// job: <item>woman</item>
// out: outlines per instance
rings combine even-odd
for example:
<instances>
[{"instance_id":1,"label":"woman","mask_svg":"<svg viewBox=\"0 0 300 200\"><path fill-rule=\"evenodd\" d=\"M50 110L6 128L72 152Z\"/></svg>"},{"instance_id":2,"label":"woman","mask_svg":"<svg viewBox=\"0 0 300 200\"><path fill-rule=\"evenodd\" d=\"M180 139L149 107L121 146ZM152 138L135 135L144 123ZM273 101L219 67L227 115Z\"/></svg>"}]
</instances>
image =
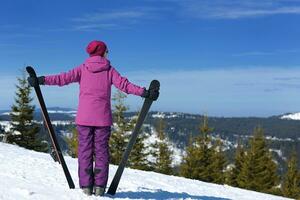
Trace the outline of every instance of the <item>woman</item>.
<instances>
[{"instance_id":1,"label":"woman","mask_svg":"<svg viewBox=\"0 0 300 200\"><path fill-rule=\"evenodd\" d=\"M157 98L159 94L157 90L147 90L128 81L128 79L121 76L115 68L110 65L110 61L107 59L108 49L104 42L95 40L89 43L86 49L89 56L82 64L67 72L56 75L44 76L36 78L28 77L29 84L34 87L38 84L45 85L54 85L63 86L74 82L78 82L80 86L79 101L77 115L75 120L78 133L78 164L79 184L85 194L90 195L94 192L98 196L104 196L108 178L109 156L109 140L111 132L112 119L111 104L111 85L126 93L153 99ZM95 158L95 164L93 168L93 158Z\"/></svg>"}]
</instances>

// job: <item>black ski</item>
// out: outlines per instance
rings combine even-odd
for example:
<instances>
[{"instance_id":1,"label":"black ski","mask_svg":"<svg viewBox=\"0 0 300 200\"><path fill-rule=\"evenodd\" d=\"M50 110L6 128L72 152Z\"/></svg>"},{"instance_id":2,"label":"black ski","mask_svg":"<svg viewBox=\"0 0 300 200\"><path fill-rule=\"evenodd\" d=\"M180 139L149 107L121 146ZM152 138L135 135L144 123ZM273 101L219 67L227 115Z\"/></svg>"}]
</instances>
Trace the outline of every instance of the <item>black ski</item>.
<instances>
[{"instance_id":1,"label":"black ski","mask_svg":"<svg viewBox=\"0 0 300 200\"><path fill-rule=\"evenodd\" d=\"M115 175L109 188L107 193L111 195L115 194L119 183L126 164L131 151L136 140L142 125L149 110L153 101L157 100L158 99L153 99L145 98L143 105L138 117L135 127L128 144L123 154L122 159L119 165ZM159 90L160 85L159 81L155 80L153 80L148 88L151 89Z\"/></svg>"},{"instance_id":2,"label":"black ski","mask_svg":"<svg viewBox=\"0 0 300 200\"><path fill-rule=\"evenodd\" d=\"M39 84L37 87L34 87L41 109L44 120L49 133L52 144L53 149L54 151L55 157L61 165L62 167L66 178L70 189L74 189L75 187L74 183L68 169L63 156L59 145L53 128L48 114L47 110L41 91ZM37 77L35 71L32 67L28 66L26 69L30 77L38 78ZM54 156L53 154L52 157Z\"/></svg>"}]
</instances>

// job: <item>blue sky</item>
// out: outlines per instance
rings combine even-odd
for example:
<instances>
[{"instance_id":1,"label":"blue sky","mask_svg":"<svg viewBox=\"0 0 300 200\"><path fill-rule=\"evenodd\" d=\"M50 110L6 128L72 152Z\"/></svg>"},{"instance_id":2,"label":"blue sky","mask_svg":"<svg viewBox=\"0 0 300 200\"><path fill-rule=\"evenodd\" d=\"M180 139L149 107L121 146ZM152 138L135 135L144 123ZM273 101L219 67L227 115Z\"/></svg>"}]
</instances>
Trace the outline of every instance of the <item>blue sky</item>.
<instances>
[{"instance_id":1,"label":"blue sky","mask_svg":"<svg viewBox=\"0 0 300 200\"><path fill-rule=\"evenodd\" d=\"M148 86L153 78L161 81L161 99L153 105L153 110L189 112L219 116L267 116L289 112L300 111L300 43L300 0L246 0L242 1L232 0L201 1L191 0L136 0L124 1L120 0L110 1L67 1L5 0L0 2L0 91L0 109L8 109L13 102L15 77L20 75L20 69L27 65L33 65L39 75L55 74L66 71L82 63L87 56L84 49L89 41L96 39L105 41L109 48L109 58L114 67L131 81L142 86ZM78 101L78 85L72 85L61 88L55 87L42 87L47 105L76 108ZM127 102L132 110L138 110L142 104L142 98L129 95Z\"/></svg>"}]
</instances>

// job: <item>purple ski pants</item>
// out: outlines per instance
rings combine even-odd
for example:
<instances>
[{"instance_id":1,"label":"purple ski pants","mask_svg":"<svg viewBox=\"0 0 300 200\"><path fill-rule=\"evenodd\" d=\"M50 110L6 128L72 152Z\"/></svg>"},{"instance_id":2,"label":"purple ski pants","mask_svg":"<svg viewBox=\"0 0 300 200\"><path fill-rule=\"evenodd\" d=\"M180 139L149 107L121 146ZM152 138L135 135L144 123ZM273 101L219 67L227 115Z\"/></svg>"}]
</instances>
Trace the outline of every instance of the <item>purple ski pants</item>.
<instances>
[{"instance_id":1,"label":"purple ski pants","mask_svg":"<svg viewBox=\"0 0 300 200\"><path fill-rule=\"evenodd\" d=\"M98 186L105 187L107 183L108 178L109 158L109 140L111 132L111 126L102 126L98 127L92 126L87 126L77 125L78 135L78 165L79 183L80 187L87 187ZM95 161L95 165L93 165L93 161Z\"/></svg>"}]
</instances>

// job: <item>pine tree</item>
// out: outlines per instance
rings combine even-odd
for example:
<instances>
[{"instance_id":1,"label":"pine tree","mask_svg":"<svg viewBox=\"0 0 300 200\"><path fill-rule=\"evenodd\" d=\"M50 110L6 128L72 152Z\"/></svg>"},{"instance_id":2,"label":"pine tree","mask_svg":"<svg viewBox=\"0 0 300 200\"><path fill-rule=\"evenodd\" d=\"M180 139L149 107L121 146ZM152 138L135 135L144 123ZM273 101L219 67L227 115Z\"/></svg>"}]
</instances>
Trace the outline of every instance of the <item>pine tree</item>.
<instances>
[{"instance_id":1,"label":"pine tree","mask_svg":"<svg viewBox=\"0 0 300 200\"><path fill-rule=\"evenodd\" d=\"M172 151L170 150L166 141L165 134L165 123L163 119L161 118L158 123L156 128L157 130L159 140L155 145L157 148L157 150L154 155L155 155L154 171L161 173L167 174L171 174L173 173L172 166Z\"/></svg>"},{"instance_id":2,"label":"pine tree","mask_svg":"<svg viewBox=\"0 0 300 200\"><path fill-rule=\"evenodd\" d=\"M225 173L226 159L224 154L222 150L223 145L221 140L219 139L217 139L213 147L212 148L212 153L211 162L209 166L209 169L213 170L211 172L212 181L213 183L222 184L225 182Z\"/></svg>"},{"instance_id":3,"label":"pine tree","mask_svg":"<svg viewBox=\"0 0 300 200\"><path fill-rule=\"evenodd\" d=\"M130 156L128 162L128 166L131 168L143 170L150 170L150 165L148 159L147 161L148 152L146 152L145 140L148 138L147 134L142 130L141 130L137 137L136 141L130 154ZM133 126L136 124L137 120L137 114L130 122Z\"/></svg>"},{"instance_id":4,"label":"pine tree","mask_svg":"<svg viewBox=\"0 0 300 200\"><path fill-rule=\"evenodd\" d=\"M300 172L298 168L297 167L297 158L296 151L294 151L288 161L287 165L288 169L284 177L284 180L282 186L282 192L284 196L292 198L300 198Z\"/></svg>"},{"instance_id":5,"label":"pine tree","mask_svg":"<svg viewBox=\"0 0 300 200\"><path fill-rule=\"evenodd\" d=\"M33 115L35 106L31 105L32 100L33 100L30 96L31 91L31 87L28 85L25 74L24 70L22 77L17 77L18 85L16 85L17 91L16 90L15 104L11 108L12 110L10 115L11 119L11 123L12 127L7 139L9 143L13 143L25 148L38 151L43 151L43 152L47 151L47 144L42 142L38 135L39 131L39 127L33 120Z\"/></svg>"},{"instance_id":6,"label":"pine tree","mask_svg":"<svg viewBox=\"0 0 300 200\"><path fill-rule=\"evenodd\" d=\"M110 141L110 152L111 158L110 162L113 164L119 164L122 158L123 153L126 147L128 139L128 135L126 135L127 132L132 130L134 126L134 124L132 123L128 123L128 119L127 121L124 114L129 108L124 103L124 99L128 96L118 90L117 90L112 99L115 102L113 111L114 121L115 123L111 134Z\"/></svg>"},{"instance_id":7,"label":"pine tree","mask_svg":"<svg viewBox=\"0 0 300 200\"><path fill-rule=\"evenodd\" d=\"M188 178L195 179L199 178L197 174L196 168L198 164L200 159L195 159L199 157L195 157L197 153L197 150L194 138L191 134L189 137L189 141L188 145L185 150L186 153L185 154L183 157L182 162L180 166L180 169L179 174L184 177Z\"/></svg>"},{"instance_id":8,"label":"pine tree","mask_svg":"<svg viewBox=\"0 0 300 200\"><path fill-rule=\"evenodd\" d=\"M66 137L66 141L68 145L69 151L69 155L73 157L73 158L77 158L78 156L78 132L76 128L72 128L72 136L70 138Z\"/></svg>"},{"instance_id":9,"label":"pine tree","mask_svg":"<svg viewBox=\"0 0 300 200\"><path fill-rule=\"evenodd\" d=\"M185 177L204 181L211 182L213 181L211 174L213 170L211 168L212 154L213 156L212 149L208 147L210 146L211 142L211 138L208 134L213 130L208 126L208 118L204 116L204 119L203 123L200 128L200 135L194 138L190 138L190 141L188 146L186 149L186 154L183 158L183 161L180 167L180 175Z\"/></svg>"},{"instance_id":10,"label":"pine tree","mask_svg":"<svg viewBox=\"0 0 300 200\"><path fill-rule=\"evenodd\" d=\"M239 186L247 189L264 192L269 192L275 187L278 182L277 169L277 165L272 159L271 154L268 150L265 138L264 137L263 129L260 127L255 128L253 138L250 139L250 146L245 155L245 158L242 167L241 172L238 177L237 180Z\"/></svg>"},{"instance_id":11,"label":"pine tree","mask_svg":"<svg viewBox=\"0 0 300 200\"><path fill-rule=\"evenodd\" d=\"M159 145L158 147L158 143L156 140L155 142L150 144L149 147L149 156L150 154L149 161L149 170L151 171L155 171L156 167L156 163L158 156L159 150L158 152Z\"/></svg>"},{"instance_id":12,"label":"pine tree","mask_svg":"<svg viewBox=\"0 0 300 200\"><path fill-rule=\"evenodd\" d=\"M114 94L113 101L115 102L114 107L114 120L115 124L110 140L110 144L111 164L119 164L122 158L124 152L126 148L127 144L137 120L137 116L129 120L125 118L125 112L129 110L129 107L124 104L125 99L128 96L120 91L118 91ZM145 151L145 146L144 142L147 137L147 135L143 133L140 133L137 138L134 146L130 155L128 162L128 166L132 168L144 170L148 170L149 168L147 159L147 155L148 155Z\"/></svg>"},{"instance_id":13,"label":"pine tree","mask_svg":"<svg viewBox=\"0 0 300 200\"><path fill-rule=\"evenodd\" d=\"M235 154L234 165L232 169L229 172L228 184L235 187L239 187L239 185L237 179L241 172L242 164L244 163L245 151L239 140L238 145Z\"/></svg>"}]
</instances>

